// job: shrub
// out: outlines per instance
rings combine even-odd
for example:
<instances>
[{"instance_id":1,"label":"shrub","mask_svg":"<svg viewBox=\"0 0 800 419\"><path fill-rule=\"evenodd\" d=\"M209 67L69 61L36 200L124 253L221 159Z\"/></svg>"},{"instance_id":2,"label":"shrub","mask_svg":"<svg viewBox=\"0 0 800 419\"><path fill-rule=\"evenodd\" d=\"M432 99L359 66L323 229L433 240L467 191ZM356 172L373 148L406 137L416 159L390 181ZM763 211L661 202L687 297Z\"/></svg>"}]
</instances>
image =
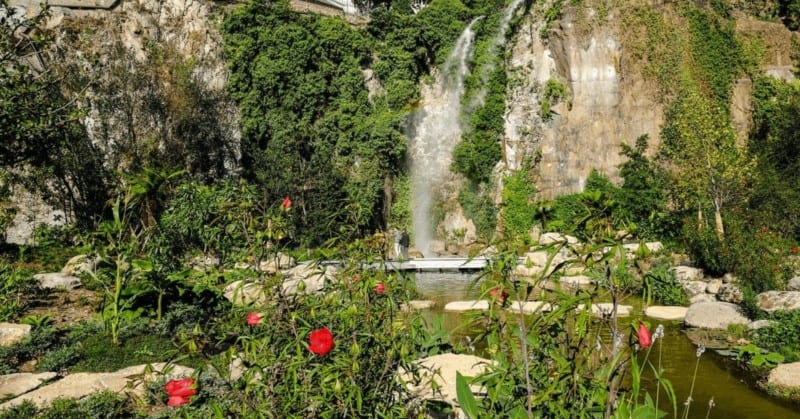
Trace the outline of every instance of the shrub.
<instances>
[{"instance_id":1,"label":"shrub","mask_svg":"<svg viewBox=\"0 0 800 419\"><path fill-rule=\"evenodd\" d=\"M534 202L534 198L537 192L531 177L531 169L528 165L524 165L521 169L504 178L503 186L501 214L505 234L510 239L514 237L519 237L523 238L528 237L535 219L537 208Z\"/></svg>"},{"instance_id":2,"label":"shrub","mask_svg":"<svg viewBox=\"0 0 800 419\"><path fill-rule=\"evenodd\" d=\"M687 303L687 297L682 286L677 279L672 265L666 260L659 260L650 270L644 274L643 281L645 300L649 303L651 300L661 304L682 306Z\"/></svg>"},{"instance_id":3,"label":"shrub","mask_svg":"<svg viewBox=\"0 0 800 419\"><path fill-rule=\"evenodd\" d=\"M770 320L775 321L771 325L758 329L755 335L754 341L757 346L779 353L785 357L787 362L794 362L800 360L800 313L796 310L789 311L779 311L774 313L769 316Z\"/></svg>"}]
</instances>

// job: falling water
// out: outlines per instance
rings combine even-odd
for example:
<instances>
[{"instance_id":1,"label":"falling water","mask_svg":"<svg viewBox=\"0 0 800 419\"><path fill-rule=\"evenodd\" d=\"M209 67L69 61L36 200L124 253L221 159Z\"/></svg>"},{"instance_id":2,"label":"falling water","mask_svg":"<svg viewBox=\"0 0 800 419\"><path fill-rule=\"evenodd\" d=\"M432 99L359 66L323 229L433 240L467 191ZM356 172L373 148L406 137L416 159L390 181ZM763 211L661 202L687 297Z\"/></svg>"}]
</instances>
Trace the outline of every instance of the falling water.
<instances>
[{"instance_id":1,"label":"falling water","mask_svg":"<svg viewBox=\"0 0 800 419\"><path fill-rule=\"evenodd\" d=\"M472 27L481 18L475 18L462 33L446 62L430 95L426 99L422 109L418 110L413 117L411 141L409 151L412 181L412 219L415 247L427 257L430 253L430 244L434 237L434 227L431 220L431 207L449 176L453 150L461 137L461 128L459 120L461 108L460 102L464 89L463 80L468 71L467 62L472 50L474 34Z\"/></svg>"}]
</instances>

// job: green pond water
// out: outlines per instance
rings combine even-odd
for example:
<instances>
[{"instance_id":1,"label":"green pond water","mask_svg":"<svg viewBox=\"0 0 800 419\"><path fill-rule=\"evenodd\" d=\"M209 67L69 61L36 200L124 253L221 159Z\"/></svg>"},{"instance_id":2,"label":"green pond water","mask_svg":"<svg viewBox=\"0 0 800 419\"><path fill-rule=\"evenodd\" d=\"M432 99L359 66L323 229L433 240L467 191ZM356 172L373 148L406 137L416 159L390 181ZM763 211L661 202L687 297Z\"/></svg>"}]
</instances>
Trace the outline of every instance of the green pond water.
<instances>
[{"instance_id":1,"label":"green pond water","mask_svg":"<svg viewBox=\"0 0 800 419\"><path fill-rule=\"evenodd\" d=\"M701 356L697 371L689 416L691 418L753 418L757 419L780 418L800 418L800 406L773 398L756 389L730 359L709 349ZM665 336L662 342L662 357L661 364L665 371L665 375L672 383L675 389L678 406L677 416L681 417L684 409L683 404L688 397L696 362L696 348L686 336L678 322L664 322ZM432 312L439 314L446 303L451 301L476 299L480 291L470 287L474 280L472 275L453 273L418 273L415 277L416 286L423 298L437 301L437 308ZM462 315L455 313L444 313L445 327L452 331L462 324ZM633 298L621 303L634 306L634 317L641 313L641 301ZM645 379L643 385L655 396L655 382ZM658 345L654 346L649 358L656 363ZM667 404L662 403L662 409L671 413L673 409ZM633 321L636 317L621 319L621 325ZM714 407L708 412L709 400L713 397ZM653 319L648 319L653 326L663 322Z\"/></svg>"}]
</instances>

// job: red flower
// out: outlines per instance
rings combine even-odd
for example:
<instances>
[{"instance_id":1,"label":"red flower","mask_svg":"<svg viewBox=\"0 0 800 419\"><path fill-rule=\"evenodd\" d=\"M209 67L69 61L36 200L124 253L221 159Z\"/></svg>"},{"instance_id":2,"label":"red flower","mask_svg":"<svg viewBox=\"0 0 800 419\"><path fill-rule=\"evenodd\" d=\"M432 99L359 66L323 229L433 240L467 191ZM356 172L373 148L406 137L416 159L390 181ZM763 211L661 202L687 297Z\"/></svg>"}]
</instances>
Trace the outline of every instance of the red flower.
<instances>
[{"instance_id":1,"label":"red flower","mask_svg":"<svg viewBox=\"0 0 800 419\"><path fill-rule=\"evenodd\" d=\"M763 226L762 228L762 232L766 233L767 231L768 233L769 229L767 226Z\"/></svg>"},{"instance_id":2,"label":"red flower","mask_svg":"<svg viewBox=\"0 0 800 419\"><path fill-rule=\"evenodd\" d=\"M309 336L309 350L318 355L327 355L334 347L333 335L327 328L323 328L312 331Z\"/></svg>"},{"instance_id":3,"label":"red flower","mask_svg":"<svg viewBox=\"0 0 800 419\"><path fill-rule=\"evenodd\" d=\"M796 247L792 247L791 252L793 254L797 254L798 252L798 247L794 246Z\"/></svg>"},{"instance_id":4,"label":"red flower","mask_svg":"<svg viewBox=\"0 0 800 419\"><path fill-rule=\"evenodd\" d=\"M283 200L281 205L283 209L283 210L287 211L291 208L292 202L291 200L287 195Z\"/></svg>"},{"instance_id":5,"label":"red flower","mask_svg":"<svg viewBox=\"0 0 800 419\"><path fill-rule=\"evenodd\" d=\"M488 295L497 299L497 301L501 303L505 303L509 295L507 291L500 288L493 288L488 291Z\"/></svg>"},{"instance_id":6,"label":"red flower","mask_svg":"<svg viewBox=\"0 0 800 419\"><path fill-rule=\"evenodd\" d=\"M385 284L382 282L381 282L375 285L375 292L379 294L382 294L385 290Z\"/></svg>"},{"instance_id":7,"label":"red flower","mask_svg":"<svg viewBox=\"0 0 800 419\"><path fill-rule=\"evenodd\" d=\"M646 325L640 322L638 332L638 339L641 347L645 349L649 348L651 346L652 342L651 336L649 331L646 326Z\"/></svg>"},{"instance_id":8,"label":"red flower","mask_svg":"<svg viewBox=\"0 0 800 419\"><path fill-rule=\"evenodd\" d=\"M359 276L355 275L357 276L353 276L351 280L354 284L355 283L359 282L360 279Z\"/></svg>"},{"instance_id":9,"label":"red flower","mask_svg":"<svg viewBox=\"0 0 800 419\"><path fill-rule=\"evenodd\" d=\"M252 312L247 314L246 319L247 324L252 326L260 324L263 320L263 316L261 313L253 312Z\"/></svg>"},{"instance_id":10,"label":"red flower","mask_svg":"<svg viewBox=\"0 0 800 419\"><path fill-rule=\"evenodd\" d=\"M190 397L197 393L197 389L193 387L195 383L195 380L191 378L183 378L185 379L173 380L168 381L164 387L169 397L168 406L179 406L190 402Z\"/></svg>"}]
</instances>

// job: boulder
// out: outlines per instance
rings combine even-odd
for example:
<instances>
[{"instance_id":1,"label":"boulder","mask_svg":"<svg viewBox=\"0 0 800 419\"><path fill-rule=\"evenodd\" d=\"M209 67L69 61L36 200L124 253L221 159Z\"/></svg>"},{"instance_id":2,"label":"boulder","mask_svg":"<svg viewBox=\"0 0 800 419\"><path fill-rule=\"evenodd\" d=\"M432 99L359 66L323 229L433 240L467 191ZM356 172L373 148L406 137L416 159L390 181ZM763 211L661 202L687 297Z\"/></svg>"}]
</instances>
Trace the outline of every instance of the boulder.
<instances>
[{"instance_id":1,"label":"boulder","mask_svg":"<svg viewBox=\"0 0 800 419\"><path fill-rule=\"evenodd\" d=\"M50 289L73 290L82 286L80 278L60 272L56 272L52 273L38 273L32 277L38 281L41 288Z\"/></svg>"},{"instance_id":2,"label":"boulder","mask_svg":"<svg viewBox=\"0 0 800 419\"><path fill-rule=\"evenodd\" d=\"M277 273L279 270L290 269L296 266L297 264L294 258L288 255L279 252L278 254L272 257L266 258L260 262L259 267L260 271L272 274Z\"/></svg>"},{"instance_id":3,"label":"boulder","mask_svg":"<svg viewBox=\"0 0 800 419\"><path fill-rule=\"evenodd\" d=\"M748 326L749 329L753 330L757 330L765 327L769 327L777 323L777 322L773 320L769 320L763 319L762 320L758 320L751 322Z\"/></svg>"},{"instance_id":4,"label":"boulder","mask_svg":"<svg viewBox=\"0 0 800 419\"><path fill-rule=\"evenodd\" d=\"M98 263L98 259L89 257L88 255L80 254L69 259L61 270L61 273L70 276L79 276L85 273L90 273L95 270Z\"/></svg>"},{"instance_id":5,"label":"boulder","mask_svg":"<svg viewBox=\"0 0 800 419\"><path fill-rule=\"evenodd\" d=\"M0 323L0 346L9 346L22 340L30 334L31 329L31 325L25 324L4 323Z\"/></svg>"},{"instance_id":6,"label":"boulder","mask_svg":"<svg viewBox=\"0 0 800 419\"><path fill-rule=\"evenodd\" d=\"M263 284L252 279L250 280L238 280L231 283L224 288L223 292L223 296L235 305L245 305L254 304L261 305L266 303L268 293Z\"/></svg>"},{"instance_id":7,"label":"boulder","mask_svg":"<svg viewBox=\"0 0 800 419\"><path fill-rule=\"evenodd\" d=\"M757 306L761 309L767 312L794 310L800 309L800 291L767 291L756 296Z\"/></svg>"},{"instance_id":8,"label":"boulder","mask_svg":"<svg viewBox=\"0 0 800 419\"><path fill-rule=\"evenodd\" d=\"M220 259L217 257L209 255L199 255L191 259L189 266L194 270L200 272L209 272L213 269L217 269L220 265Z\"/></svg>"},{"instance_id":9,"label":"boulder","mask_svg":"<svg viewBox=\"0 0 800 419\"><path fill-rule=\"evenodd\" d=\"M800 362L781 364L770 371L768 378L768 385L777 386L785 388L796 388L800 387Z\"/></svg>"},{"instance_id":10,"label":"boulder","mask_svg":"<svg viewBox=\"0 0 800 419\"><path fill-rule=\"evenodd\" d=\"M15 397L35 389L45 382L51 380L57 376L57 374L53 372L46 372L42 373L16 373L0 376L0 396L8 396Z\"/></svg>"},{"instance_id":11,"label":"boulder","mask_svg":"<svg viewBox=\"0 0 800 419\"><path fill-rule=\"evenodd\" d=\"M483 311L489 309L490 304L488 300L474 300L470 301L453 301L446 304L443 311L450 312L462 312L479 310Z\"/></svg>"},{"instance_id":12,"label":"boulder","mask_svg":"<svg viewBox=\"0 0 800 419\"><path fill-rule=\"evenodd\" d=\"M409 390L420 399L442 401L454 406L458 406L458 400L456 388L456 372L465 377L474 377L484 373L490 365L494 365L494 361L471 355L446 353L421 359L413 362L417 367L418 376L401 368L398 372L401 381L405 383ZM471 386L474 393L480 392L480 388L476 386Z\"/></svg>"},{"instance_id":13,"label":"boulder","mask_svg":"<svg viewBox=\"0 0 800 419\"><path fill-rule=\"evenodd\" d=\"M701 281L704 275L702 269L685 266L676 266L673 268L676 275L676 279L682 282L685 281Z\"/></svg>"},{"instance_id":14,"label":"boulder","mask_svg":"<svg viewBox=\"0 0 800 419\"><path fill-rule=\"evenodd\" d=\"M716 295L719 291L723 283L721 279L711 279L707 284L705 291L707 293Z\"/></svg>"},{"instance_id":15,"label":"boulder","mask_svg":"<svg viewBox=\"0 0 800 419\"><path fill-rule=\"evenodd\" d=\"M334 270L330 268L308 263L304 263L287 270L282 271L285 279L282 285L283 293L287 295L294 295L301 291L307 293L316 293L323 290L326 280L332 280Z\"/></svg>"},{"instance_id":16,"label":"boulder","mask_svg":"<svg viewBox=\"0 0 800 419\"><path fill-rule=\"evenodd\" d=\"M714 295L710 294L702 293L691 297L689 300L690 304L692 304L704 302L713 302L717 301L717 300Z\"/></svg>"},{"instance_id":17,"label":"boulder","mask_svg":"<svg viewBox=\"0 0 800 419\"><path fill-rule=\"evenodd\" d=\"M645 316L662 320L684 320L688 309L687 307L677 306L649 306L644 311Z\"/></svg>"},{"instance_id":18,"label":"boulder","mask_svg":"<svg viewBox=\"0 0 800 419\"><path fill-rule=\"evenodd\" d=\"M716 296L719 301L737 304L742 302L744 297L743 293L739 287L732 282L725 283L723 278L723 283L720 287L716 295Z\"/></svg>"},{"instance_id":19,"label":"boulder","mask_svg":"<svg viewBox=\"0 0 800 419\"><path fill-rule=\"evenodd\" d=\"M681 280L679 281L682 286L684 291L690 298L700 294L705 294L706 290L708 284L704 281L692 280Z\"/></svg>"},{"instance_id":20,"label":"boulder","mask_svg":"<svg viewBox=\"0 0 800 419\"><path fill-rule=\"evenodd\" d=\"M751 322L739 312L738 307L734 304L722 302L700 302L691 305L688 309L684 321L689 327L693 327L705 329L725 329L731 324L748 324Z\"/></svg>"},{"instance_id":21,"label":"boulder","mask_svg":"<svg viewBox=\"0 0 800 419\"><path fill-rule=\"evenodd\" d=\"M723 283L727 284L732 283L736 283L738 282L738 278L736 278L733 274L729 273L727 273L723 275L722 279Z\"/></svg>"},{"instance_id":22,"label":"boulder","mask_svg":"<svg viewBox=\"0 0 800 419\"><path fill-rule=\"evenodd\" d=\"M789 291L800 291L800 276L798 276L791 278L788 282L786 288Z\"/></svg>"}]
</instances>

